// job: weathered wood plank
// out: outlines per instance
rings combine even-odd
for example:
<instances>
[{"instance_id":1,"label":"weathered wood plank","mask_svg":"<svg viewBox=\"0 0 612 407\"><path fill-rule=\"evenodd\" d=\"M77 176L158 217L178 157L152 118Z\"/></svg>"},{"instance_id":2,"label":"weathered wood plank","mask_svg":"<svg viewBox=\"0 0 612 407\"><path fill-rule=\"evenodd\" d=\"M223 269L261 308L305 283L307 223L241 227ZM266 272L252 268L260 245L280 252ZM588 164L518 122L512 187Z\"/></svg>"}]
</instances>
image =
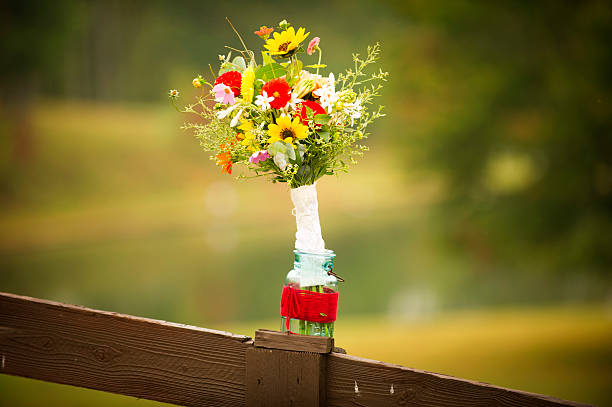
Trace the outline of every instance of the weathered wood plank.
<instances>
[{"instance_id":1,"label":"weathered wood plank","mask_svg":"<svg viewBox=\"0 0 612 407\"><path fill-rule=\"evenodd\" d=\"M381 407L385 406L452 407L523 407L527 406L542 407L562 406L587 407L587 404L562 400L542 395L507 389L491 385L413 369L347 355L333 353L327 356L327 401L329 407L346 406Z\"/></svg>"},{"instance_id":2,"label":"weathered wood plank","mask_svg":"<svg viewBox=\"0 0 612 407\"><path fill-rule=\"evenodd\" d=\"M316 353L288 351L262 348L247 349L247 407L291 406L296 407L313 407L326 406L325 399L326 395L325 366L324 355Z\"/></svg>"},{"instance_id":3,"label":"weathered wood plank","mask_svg":"<svg viewBox=\"0 0 612 407\"><path fill-rule=\"evenodd\" d=\"M188 406L242 406L281 405L323 405L336 406L399 406L444 407L493 406L507 407L528 406L564 406L583 407L588 405L456 378L336 353L324 354L255 348L249 337L201 328L95 310L32 298L0 293L0 372Z\"/></svg>"},{"instance_id":4,"label":"weathered wood plank","mask_svg":"<svg viewBox=\"0 0 612 407\"><path fill-rule=\"evenodd\" d=\"M263 329L258 329L255 334L254 346L258 347L296 351L319 353L323 354L331 352L334 347L334 339L327 337L304 335L298 335Z\"/></svg>"},{"instance_id":5,"label":"weathered wood plank","mask_svg":"<svg viewBox=\"0 0 612 407\"><path fill-rule=\"evenodd\" d=\"M83 387L187 406L244 406L246 399L246 349L252 346L248 337L195 327L95 310L32 298L0 293L0 351L2 362L0 372L8 374Z\"/></svg>"}]
</instances>

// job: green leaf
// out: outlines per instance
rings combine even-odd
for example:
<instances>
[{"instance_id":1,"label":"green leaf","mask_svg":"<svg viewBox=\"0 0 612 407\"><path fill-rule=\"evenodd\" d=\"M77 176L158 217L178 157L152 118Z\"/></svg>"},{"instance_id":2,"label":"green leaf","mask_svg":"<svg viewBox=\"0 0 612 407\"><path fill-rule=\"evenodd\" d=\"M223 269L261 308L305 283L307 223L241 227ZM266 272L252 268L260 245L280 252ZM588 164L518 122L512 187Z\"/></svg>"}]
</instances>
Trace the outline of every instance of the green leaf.
<instances>
[{"instance_id":1,"label":"green leaf","mask_svg":"<svg viewBox=\"0 0 612 407\"><path fill-rule=\"evenodd\" d=\"M282 65L275 63L264 65L256 69L255 76L258 79L262 79L267 82L272 79L280 77L286 75L286 69L281 66Z\"/></svg>"},{"instance_id":2,"label":"green leaf","mask_svg":"<svg viewBox=\"0 0 612 407\"><path fill-rule=\"evenodd\" d=\"M322 131L317 133L322 140L327 141L328 141L330 137L330 133L325 131Z\"/></svg>"},{"instance_id":3,"label":"green leaf","mask_svg":"<svg viewBox=\"0 0 612 407\"><path fill-rule=\"evenodd\" d=\"M254 82L254 95L258 95L261 94L261 91L265 83L260 80L258 80Z\"/></svg>"},{"instance_id":4,"label":"green leaf","mask_svg":"<svg viewBox=\"0 0 612 407\"><path fill-rule=\"evenodd\" d=\"M303 157L305 154L306 149L304 145L300 144L298 144L296 158L297 163L301 165L303 161Z\"/></svg>"},{"instance_id":5,"label":"green leaf","mask_svg":"<svg viewBox=\"0 0 612 407\"><path fill-rule=\"evenodd\" d=\"M231 71L236 71L243 72L246 68L246 63L243 57L239 56L233 59L232 62L224 62L221 66L218 72L218 75Z\"/></svg>"},{"instance_id":6,"label":"green leaf","mask_svg":"<svg viewBox=\"0 0 612 407\"><path fill-rule=\"evenodd\" d=\"M292 85L296 82L302 70L302 62L298 60L294 60L288 67L287 75L289 84Z\"/></svg>"},{"instance_id":7,"label":"green leaf","mask_svg":"<svg viewBox=\"0 0 612 407\"><path fill-rule=\"evenodd\" d=\"M311 173L311 168L309 165L305 164L303 164L298 170L296 174L297 175L302 178L304 178L310 175Z\"/></svg>"},{"instance_id":8,"label":"green leaf","mask_svg":"<svg viewBox=\"0 0 612 407\"><path fill-rule=\"evenodd\" d=\"M269 146L268 149L269 154L273 156L277 154L278 153L285 153L287 149L285 143L281 141L276 141Z\"/></svg>"},{"instance_id":9,"label":"green leaf","mask_svg":"<svg viewBox=\"0 0 612 407\"><path fill-rule=\"evenodd\" d=\"M262 51L262 55L263 65L271 64L275 63L272 57L267 52L263 51Z\"/></svg>"},{"instance_id":10,"label":"green leaf","mask_svg":"<svg viewBox=\"0 0 612 407\"><path fill-rule=\"evenodd\" d=\"M246 68L246 63L243 57L242 56L238 56L233 59L232 64L236 65L235 66L235 69L241 72L245 70Z\"/></svg>"},{"instance_id":11,"label":"green leaf","mask_svg":"<svg viewBox=\"0 0 612 407\"><path fill-rule=\"evenodd\" d=\"M296 161L296 155L294 149L292 145L288 143L285 143L286 147L286 153L290 160Z\"/></svg>"},{"instance_id":12,"label":"green leaf","mask_svg":"<svg viewBox=\"0 0 612 407\"><path fill-rule=\"evenodd\" d=\"M219 77L221 74L234 70L234 68L231 64L225 63L223 63L220 68L218 72Z\"/></svg>"},{"instance_id":13,"label":"green leaf","mask_svg":"<svg viewBox=\"0 0 612 407\"><path fill-rule=\"evenodd\" d=\"M328 66L325 64L316 64L312 65L307 65L306 68L325 68Z\"/></svg>"},{"instance_id":14,"label":"green leaf","mask_svg":"<svg viewBox=\"0 0 612 407\"><path fill-rule=\"evenodd\" d=\"M331 117L329 114L319 114L314 117L314 120L316 124L326 124L330 121Z\"/></svg>"}]
</instances>

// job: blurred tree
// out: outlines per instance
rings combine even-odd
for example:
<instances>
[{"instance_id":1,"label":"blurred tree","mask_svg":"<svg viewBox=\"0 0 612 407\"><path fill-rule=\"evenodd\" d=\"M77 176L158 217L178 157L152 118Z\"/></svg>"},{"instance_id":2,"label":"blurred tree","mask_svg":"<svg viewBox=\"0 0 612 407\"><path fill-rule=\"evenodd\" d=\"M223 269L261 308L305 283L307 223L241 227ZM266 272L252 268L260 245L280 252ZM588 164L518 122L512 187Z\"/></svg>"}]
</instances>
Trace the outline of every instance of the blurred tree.
<instances>
[{"instance_id":1,"label":"blurred tree","mask_svg":"<svg viewBox=\"0 0 612 407\"><path fill-rule=\"evenodd\" d=\"M52 2L27 0L29 1L9 1L0 3L0 34L4 40L0 44L0 102L4 115L11 123L9 132L12 136L15 157L19 160L27 160L32 153L33 145L33 136L28 120L30 99L37 93L41 78L51 76L60 72L63 43L69 31L68 21L75 4L73 1L60 1Z\"/></svg>"},{"instance_id":2,"label":"blurred tree","mask_svg":"<svg viewBox=\"0 0 612 407\"><path fill-rule=\"evenodd\" d=\"M69 23L75 3L71 1L58 1L52 2L27 0L29 1L7 1L0 4L0 84L0 150L2 157L0 168L0 195L4 199L11 199L20 183L23 170L30 162L36 148L35 134L31 122L31 102L39 92L41 82L57 75L62 69L63 44L70 30Z\"/></svg>"},{"instance_id":3,"label":"blurred tree","mask_svg":"<svg viewBox=\"0 0 612 407\"><path fill-rule=\"evenodd\" d=\"M474 262L489 270L492 266L529 270L608 273L612 265L612 54L612 6L606 1L567 2L549 1L536 5L519 2L455 2L440 4L395 1L390 3L395 10L410 19L424 33L430 33L430 52L425 63L435 79L437 89L444 89L446 107L433 132L420 140L426 163L444 176L447 193L441 212L445 231L461 253L470 253Z\"/></svg>"},{"instance_id":4,"label":"blurred tree","mask_svg":"<svg viewBox=\"0 0 612 407\"><path fill-rule=\"evenodd\" d=\"M343 69L352 50L362 50L367 43L380 40L383 47L382 68L391 72L389 85L383 93L390 113L371 142L390 145L411 175L419 168L429 169L445 183L443 202L438 212L440 240L427 241L430 258L443 259L435 265L414 263L405 269L436 268L431 278L450 286L459 302L469 297L497 301L509 281L531 288L531 298L539 298L550 285L553 270L558 288L575 276L589 275L591 287L599 281L610 282L612 227L611 67L612 7L605 1L566 2L546 1L535 5L517 1L492 2L462 1L445 2L388 0L381 2L364 0L312 1L307 5L276 0L263 3L245 1L208 3L197 0L184 0L178 4L161 0L69 0L3 2L0 6L1 59L0 66L0 127L3 158L0 162L0 188L22 190L32 182L23 169L36 173L43 167L13 165L26 162L36 146L28 120L30 100L38 93L50 98L101 100L114 103L135 102L165 102L167 88L178 86L189 99L191 77L200 73L208 76L208 66L227 45L238 45L223 17L229 16L251 46L261 45L252 33L261 24L272 25L283 19L305 26L322 38L329 70ZM416 242L405 240L406 228L398 218L397 248L419 251ZM74 171L69 165L62 171L44 172L55 181ZM475 281L484 293L472 296L464 294ZM483 283L483 275L464 277L485 270L492 279L492 285ZM426 232L437 224L427 218ZM93 189L92 183L83 181L84 188ZM533 284L541 270L540 286ZM46 182L48 189L57 188L57 184ZM599 284L600 294L610 285ZM41 202L39 193L32 201Z\"/></svg>"}]
</instances>

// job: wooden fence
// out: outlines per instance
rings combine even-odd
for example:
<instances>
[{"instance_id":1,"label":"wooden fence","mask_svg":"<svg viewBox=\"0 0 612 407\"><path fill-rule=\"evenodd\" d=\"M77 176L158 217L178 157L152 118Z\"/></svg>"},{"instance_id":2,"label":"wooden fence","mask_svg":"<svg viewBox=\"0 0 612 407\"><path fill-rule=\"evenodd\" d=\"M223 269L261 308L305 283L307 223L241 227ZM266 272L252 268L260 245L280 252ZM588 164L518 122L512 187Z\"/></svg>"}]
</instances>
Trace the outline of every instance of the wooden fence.
<instances>
[{"instance_id":1,"label":"wooden fence","mask_svg":"<svg viewBox=\"0 0 612 407\"><path fill-rule=\"evenodd\" d=\"M186 406L446 406L587 406L580 403L566 401L542 395L518 391L347 355L333 345L333 340L326 338L289 336L269 331L257 331L255 338L202 328L124 315L9 294L0 293L0 372L8 374L99 390Z\"/></svg>"}]
</instances>

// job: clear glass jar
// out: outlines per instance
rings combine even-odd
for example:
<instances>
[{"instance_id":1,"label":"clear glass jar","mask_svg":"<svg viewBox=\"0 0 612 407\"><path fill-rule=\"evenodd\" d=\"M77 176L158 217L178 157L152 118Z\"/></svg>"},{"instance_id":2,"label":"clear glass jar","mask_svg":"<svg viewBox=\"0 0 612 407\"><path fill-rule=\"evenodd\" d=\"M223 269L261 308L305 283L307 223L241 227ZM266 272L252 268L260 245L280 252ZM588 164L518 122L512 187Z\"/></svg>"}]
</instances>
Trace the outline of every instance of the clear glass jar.
<instances>
[{"instance_id":1,"label":"clear glass jar","mask_svg":"<svg viewBox=\"0 0 612 407\"><path fill-rule=\"evenodd\" d=\"M294 250L294 268L288 273L284 284L291 287L291 288L321 293L333 293L338 291L338 280L334 274L330 274L333 269L333 261L336 255L333 251L327 250L322 253L314 253L298 250ZM291 318L289 324L289 329L287 329L286 316L281 317L281 328L282 332L290 331L297 334L308 335L333 337L334 326L334 322L327 323L307 321Z\"/></svg>"}]
</instances>

